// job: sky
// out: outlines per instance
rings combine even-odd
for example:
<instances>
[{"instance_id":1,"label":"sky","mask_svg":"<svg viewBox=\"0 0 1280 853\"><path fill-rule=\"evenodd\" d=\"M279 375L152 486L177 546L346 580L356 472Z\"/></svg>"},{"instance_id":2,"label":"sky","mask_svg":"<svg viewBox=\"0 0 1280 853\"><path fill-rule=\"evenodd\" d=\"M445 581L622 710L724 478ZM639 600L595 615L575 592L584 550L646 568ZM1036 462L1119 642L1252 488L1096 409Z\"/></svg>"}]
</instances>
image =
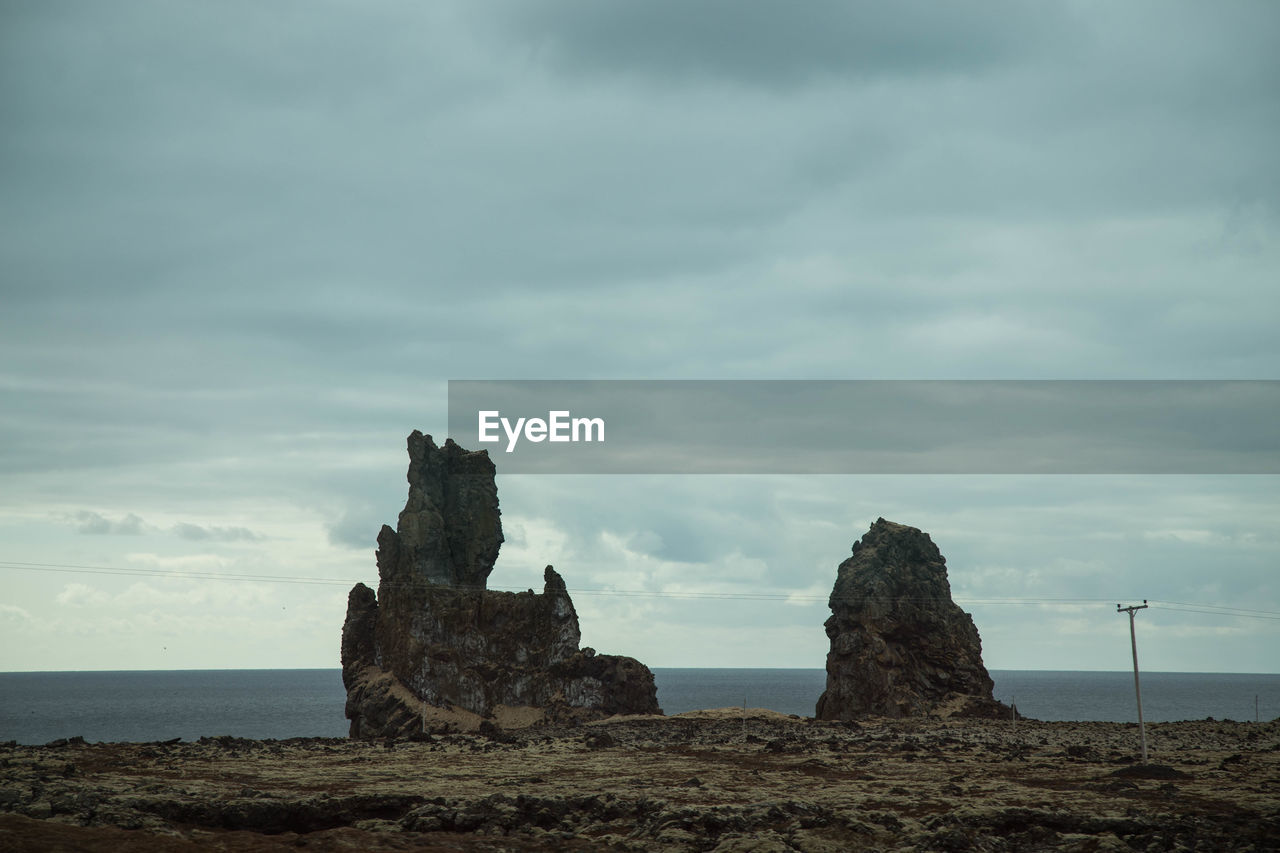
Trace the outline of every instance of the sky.
<instances>
[{"instance_id":1,"label":"sky","mask_svg":"<svg viewBox=\"0 0 1280 853\"><path fill-rule=\"evenodd\" d=\"M1280 379L1280 310L1280 5L1258 2L732 2L608 4L576 0L488 2L29 2L0 2L0 670L336 667L347 591L356 582L376 584L375 536L405 502L406 436L415 428L444 439L449 379ZM824 666L826 603L839 562L878 516L926 530L947 558L953 595L975 617L989 669L1123 670L1131 666L1127 619L1114 606L1152 600L1136 619L1144 669L1275 673L1280 637L1280 482L1275 475L503 475L498 480L506 539L490 587L540 588L542 566L552 562L573 591L586 645L660 666Z\"/></svg>"}]
</instances>

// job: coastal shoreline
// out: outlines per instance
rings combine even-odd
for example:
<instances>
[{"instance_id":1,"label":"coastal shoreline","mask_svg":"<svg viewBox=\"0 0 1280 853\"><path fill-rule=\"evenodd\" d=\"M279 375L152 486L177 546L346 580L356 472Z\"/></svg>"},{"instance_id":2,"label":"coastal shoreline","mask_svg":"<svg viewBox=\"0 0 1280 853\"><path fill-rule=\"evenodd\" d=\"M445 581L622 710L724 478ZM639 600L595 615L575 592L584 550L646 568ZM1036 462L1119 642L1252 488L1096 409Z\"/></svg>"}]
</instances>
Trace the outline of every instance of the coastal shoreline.
<instances>
[{"instance_id":1,"label":"coastal shoreline","mask_svg":"<svg viewBox=\"0 0 1280 853\"><path fill-rule=\"evenodd\" d=\"M17 850L307 849L318 850L505 850L580 849L701 851L954 850L1274 850L1280 843L1280 723L1193 721L1148 725L1151 765L1138 765L1137 726L1122 723L873 718L849 723L823 722L766 711L729 708L671 716L618 717L583 725L425 735L409 740L203 738L196 742L94 744L71 740L43 746L0 745L0 847Z\"/></svg>"}]
</instances>

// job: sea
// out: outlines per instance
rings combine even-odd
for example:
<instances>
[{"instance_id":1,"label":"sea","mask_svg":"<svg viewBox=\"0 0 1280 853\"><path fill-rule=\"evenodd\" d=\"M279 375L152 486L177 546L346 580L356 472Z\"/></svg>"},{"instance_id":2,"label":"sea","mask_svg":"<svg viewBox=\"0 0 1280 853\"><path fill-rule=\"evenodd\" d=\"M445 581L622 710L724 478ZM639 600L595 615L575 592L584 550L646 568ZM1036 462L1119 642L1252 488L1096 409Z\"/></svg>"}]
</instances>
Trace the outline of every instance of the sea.
<instances>
[{"instance_id":1,"label":"sea","mask_svg":"<svg viewBox=\"0 0 1280 853\"><path fill-rule=\"evenodd\" d=\"M226 735L263 740L307 736L344 737L348 730L343 713L345 694L339 669L298 670L211 670L0 673L0 740L34 745L77 735L91 742L142 742ZM705 708L741 707L762 708L809 717L825 685L824 669L721 669L653 668L659 703L667 715ZM1280 674L1142 672L1140 677L1145 721L1204 720L1268 721L1280 717ZM1137 721L1133 672L992 670L996 698L1015 705L1024 716L1044 720Z\"/></svg>"}]
</instances>

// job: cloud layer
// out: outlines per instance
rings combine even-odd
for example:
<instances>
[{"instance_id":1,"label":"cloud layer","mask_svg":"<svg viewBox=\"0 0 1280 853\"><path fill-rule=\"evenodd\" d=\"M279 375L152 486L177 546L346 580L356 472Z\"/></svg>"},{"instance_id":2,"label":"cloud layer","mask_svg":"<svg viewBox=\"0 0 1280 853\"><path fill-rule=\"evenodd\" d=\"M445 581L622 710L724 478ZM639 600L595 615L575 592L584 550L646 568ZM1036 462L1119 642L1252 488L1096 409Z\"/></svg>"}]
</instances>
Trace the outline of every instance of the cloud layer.
<instances>
[{"instance_id":1,"label":"cloud layer","mask_svg":"<svg viewBox=\"0 0 1280 853\"><path fill-rule=\"evenodd\" d=\"M989 3L591 3L579 0L491 3L261 5L131 1L112 4L8 4L0 14L0 537L8 562L131 567L142 555L217 562L220 571L371 580L373 536L403 504L403 438L413 427L444 435L446 379L626 378L875 379L1276 379L1280 255L1278 9L1269 3ZM549 477L503 481L504 517L526 542L503 553L516 576L563 557L566 576L616 588L821 590L852 541L879 514L925 528L953 561L953 585L974 595L1141 596L1280 609L1280 596L1265 569L1275 558L1275 477L1061 480L658 480ZM1 569L6 589L0 669L160 666L333 665L343 603L327 586L277 585L248 600L208 597L188 606L210 617L178 661L158 658L153 616L188 599L122 598L134 579ZM591 644L673 665L753 662L748 638L769 635L773 665L821 666L823 609L600 595L580 604ZM1118 669L1103 615L1041 641L1025 608L974 604L990 657L1012 665ZM1206 639L1171 627L1166 668L1266 668L1270 621L1182 616L1243 634ZM285 643L265 640L302 601L316 608Z\"/></svg>"}]
</instances>

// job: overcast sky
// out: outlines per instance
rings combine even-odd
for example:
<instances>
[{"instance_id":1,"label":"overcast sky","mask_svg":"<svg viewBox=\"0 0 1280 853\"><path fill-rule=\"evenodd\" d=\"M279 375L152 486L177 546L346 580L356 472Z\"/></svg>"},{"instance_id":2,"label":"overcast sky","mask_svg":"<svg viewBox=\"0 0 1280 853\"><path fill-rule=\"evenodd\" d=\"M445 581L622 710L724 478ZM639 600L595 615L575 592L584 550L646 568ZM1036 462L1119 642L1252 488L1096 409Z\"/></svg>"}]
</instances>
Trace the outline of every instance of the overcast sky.
<instances>
[{"instance_id":1,"label":"overcast sky","mask_svg":"<svg viewBox=\"0 0 1280 853\"><path fill-rule=\"evenodd\" d=\"M1037 3L651 2L2 2L0 7L0 670L336 666L347 589L375 581L374 538L405 502L405 437L414 427L444 438L447 379L1280 379L1280 7L1272 2ZM660 666L824 666L826 596L851 545L879 515L927 530L947 557L954 594L975 617L989 668L1126 669L1128 622L1113 606L1145 598L1164 603L1140 614L1140 652L1147 669L1275 672L1280 636L1280 479L1262 476L502 476L498 483L507 538L491 587L540 586L541 566L553 562L575 594L586 644ZM335 580L303 583L165 577L163 571ZM675 597L672 593L768 595L771 599Z\"/></svg>"}]
</instances>

